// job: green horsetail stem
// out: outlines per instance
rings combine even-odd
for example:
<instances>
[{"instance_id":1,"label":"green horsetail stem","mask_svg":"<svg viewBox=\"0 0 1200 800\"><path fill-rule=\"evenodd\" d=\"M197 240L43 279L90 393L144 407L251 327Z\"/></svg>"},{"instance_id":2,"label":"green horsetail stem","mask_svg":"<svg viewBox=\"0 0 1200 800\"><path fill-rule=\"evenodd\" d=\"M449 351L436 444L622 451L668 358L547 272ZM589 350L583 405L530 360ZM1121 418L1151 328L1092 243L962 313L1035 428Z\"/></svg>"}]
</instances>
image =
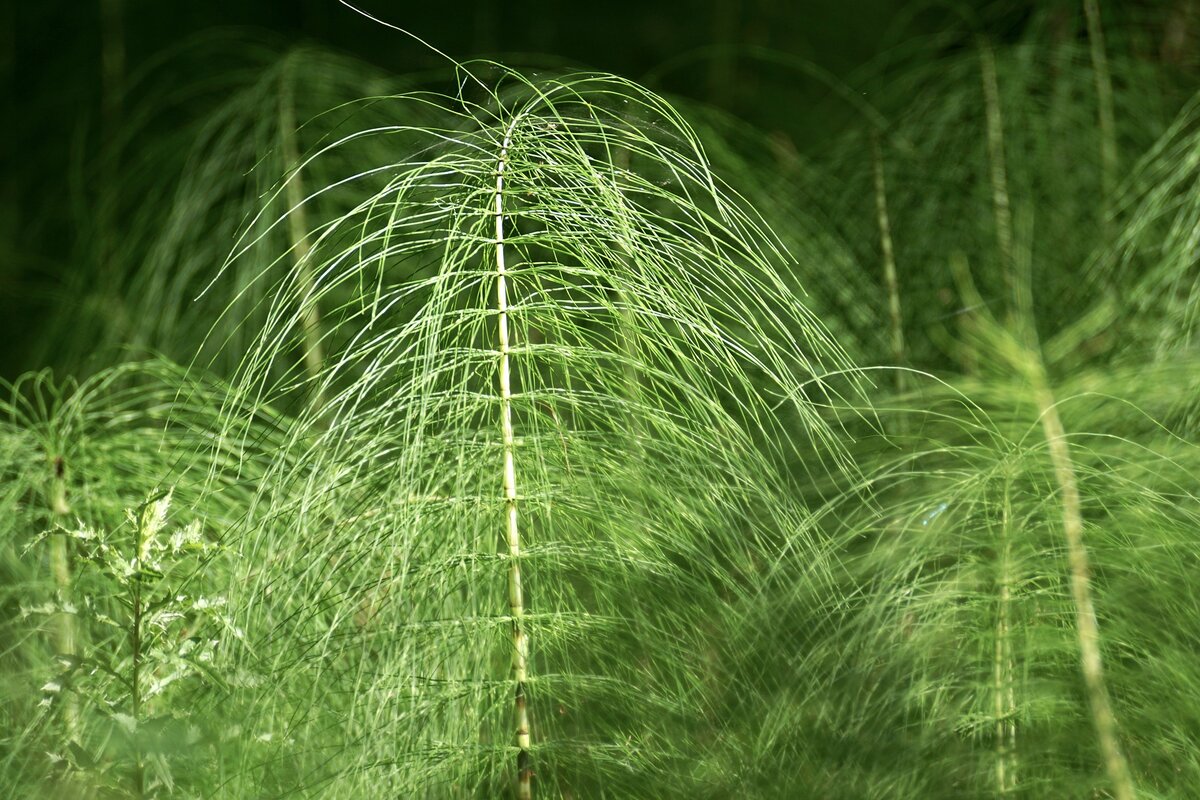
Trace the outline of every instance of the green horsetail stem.
<instances>
[{"instance_id":1,"label":"green horsetail stem","mask_svg":"<svg viewBox=\"0 0 1200 800\"><path fill-rule=\"evenodd\" d=\"M62 606L70 605L72 593L72 579L67 537L64 532L50 537L50 567ZM57 523L65 523L71 511L67 496L64 459L60 455L53 460L49 502L52 519ZM69 658L76 655L78 646L75 616L64 609L55 617L54 645L58 655ZM71 694L64 698L63 709L64 724L69 738L77 736L79 725L79 711L77 699Z\"/></svg>"},{"instance_id":2,"label":"green horsetail stem","mask_svg":"<svg viewBox=\"0 0 1200 800\"><path fill-rule=\"evenodd\" d=\"M872 148L877 218L885 283L888 294L892 354L895 365L905 364L905 351L900 296L887 198L882 149L878 132L872 134ZM894 371L897 392L904 392L906 383L906 372L900 368Z\"/></svg>"},{"instance_id":3,"label":"green horsetail stem","mask_svg":"<svg viewBox=\"0 0 1200 800\"><path fill-rule=\"evenodd\" d=\"M1010 197L1007 182L1003 121L995 56L990 44L981 37L978 44L986 120L986 134L990 166L990 172L997 245L1001 269L1010 304L1010 316L1016 313L1014 298L1017 284L1013 261L1014 239Z\"/></svg>"},{"instance_id":4,"label":"green horsetail stem","mask_svg":"<svg viewBox=\"0 0 1200 800\"><path fill-rule=\"evenodd\" d=\"M293 170L286 183L286 199L289 209L287 216L292 256L299 286L305 367L309 378L314 382L313 395L315 405L319 409L324 403L323 393L317 383L323 370L325 358L321 334L320 312L317 304L314 280L308 258L311 248L308 233L309 228L304 203L305 193L296 138L296 124L293 93L290 78L290 70L285 70L281 83L280 116L280 130L282 150L287 169Z\"/></svg>"},{"instance_id":5,"label":"green horsetail stem","mask_svg":"<svg viewBox=\"0 0 1200 800\"><path fill-rule=\"evenodd\" d=\"M494 201L495 229L495 251L497 275L496 291L498 316L499 387L501 406L501 428L504 460L503 479L506 513L506 538L510 560L508 585L510 609L513 621L512 633L514 646L513 663L515 694L516 737L518 750L516 794L519 800L529 800L532 796L531 740L526 691L527 678L528 638L523 624L524 606L520 564L521 545L518 512L512 414L512 395L510 369L510 334L508 320L509 305L505 256L504 209L504 174L516 119L505 133L497 165Z\"/></svg>"},{"instance_id":6,"label":"green horsetail stem","mask_svg":"<svg viewBox=\"0 0 1200 800\"><path fill-rule=\"evenodd\" d=\"M1012 535L1008 490L1007 486L1000 528L1000 559L999 591L994 660L994 699L997 793L1003 797L1017 788L1017 772L1015 678L1011 633Z\"/></svg>"},{"instance_id":7,"label":"green horsetail stem","mask_svg":"<svg viewBox=\"0 0 1200 800\"><path fill-rule=\"evenodd\" d=\"M1110 198L1115 186L1118 164L1112 79L1108 64L1105 42L1098 4L1095 0L1084 0L1083 4L1087 22L1088 36L1098 104L1098 122L1101 138L1101 164L1102 186L1106 200Z\"/></svg>"},{"instance_id":8,"label":"green horsetail stem","mask_svg":"<svg viewBox=\"0 0 1200 800\"><path fill-rule=\"evenodd\" d=\"M1032 357L1032 375L1037 406L1061 498L1062 522L1066 541L1082 673L1095 729L1115 800L1134 800L1136 794L1132 777L1117 735L1117 723L1106 684L1100 646L1100 635L1093 602L1087 551L1083 539L1083 520L1080 493L1065 431L1040 358Z\"/></svg>"}]
</instances>

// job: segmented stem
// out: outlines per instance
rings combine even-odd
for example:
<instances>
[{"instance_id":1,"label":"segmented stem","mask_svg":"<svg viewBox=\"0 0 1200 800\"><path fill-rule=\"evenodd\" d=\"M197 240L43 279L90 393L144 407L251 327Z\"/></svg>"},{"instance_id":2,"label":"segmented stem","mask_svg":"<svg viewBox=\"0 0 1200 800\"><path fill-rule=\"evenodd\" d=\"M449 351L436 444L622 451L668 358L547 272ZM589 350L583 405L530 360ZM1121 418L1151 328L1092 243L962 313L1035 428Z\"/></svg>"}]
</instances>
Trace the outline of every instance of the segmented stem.
<instances>
[{"instance_id":1,"label":"segmented stem","mask_svg":"<svg viewBox=\"0 0 1200 800\"><path fill-rule=\"evenodd\" d=\"M67 534L56 534L49 539L50 565L60 603L64 605L70 604L72 593L72 578L69 558ZM71 511L67 496L64 459L56 457L53 462L49 501L52 518L60 524L65 524ZM54 642L57 653L71 658L77 654L77 633L74 615L64 610L56 615ZM72 693L63 698L63 712L64 724L69 738L74 738L78 731L79 715L77 700Z\"/></svg>"},{"instance_id":2,"label":"segmented stem","mask_svg":"<svg viewBox=\"0 0 1200 800\"><path fill-rule=\"evenodd\" d=\"M1065 432L1041 362L1037 360L1033 375L1036 401L1061 497L1063 528L1067 546L1082 672L1094 724L1114 797L1118 800L1134 800L1136 794L1132 777L1117 736L1117 724L1105 682L1100 646L1100 635L1092 598L1087 551L1083 539L1083 520L1080 494Z\"/></svg>"},{"instance_id":3,"label":"segmented stem","mask_svg":"<svg viewBox=\"0 0 1200 800\"><path fill-rule=\"evenodd\" d=\"M1007 491L1003 509L998 550L1000 554L999 596L994 659L994 703L997 793L1004 797L1015 790L1017 783L1016 760L1016 729L1015 686L1011 636L1011 535Z\"/></svg>"},{"instance_id":4,"label":"segmented stem","mask_svg":"<svg viewBox=\"0 0 1200 800\"><path fill-rule=\"evenodd\" d=\"M990 44L981 38L978 43L986 118L986 135L989 155L991 183L998 253L1003 277L1010 303L1015 305L1016 285L1013 261L1013 229L1010 198L1007 183L1007 172L1004 148L1003 122L995 58ZM1015 312L1010 304L1010 317Z\"/></svg>"},{"instance_id":5,"label":"segmented stem","mask_svg":"<svg viewBox=\"0 0 1200 800\"><path fill-rule=\"evenodd\" d=\"M515 122L506 131L497 165L494 200L496 268L497 272L496 292L498 313L499 388L501 407L501 427L504 463L503 478L506 512L506 538L510 560L508 585L514 649L513 660L515 695L516 738L518 750L516 793L518 800L532 800L531 740L526 691L527 679L528 639L523 620L525 611L522 587L520 561L521 549L515 464L515 441L512 419L512 396L510 366L510 337L508 315L509 307L505 251L504 212L504 175Z\"/></svg>"},{"instance_id":6,"label":"segmented stem","mask_svg":"<svg viewBox=\"0 0 1200 800\"><path fill-rule=\"evenodd\" d=\"M1118 164L1112 79L1107 60L1106 48L1098 3L1094 0L1084 0L1083 4L1087 23L1089 43L1098 103L1098 121L1101 137L1101 153L1102 185L1106 200L1110 198L1114 189Z\"/></svg>"},{"instance_id":7,"label":"segmented stem","mask_svg":"<svg viewBox=\"0 0 1200 800\"><path fill-rule=\"evenodd\" d=\"M886 184L882 152L878 134L872 134L872 142L877 218L879 230L883 270L888 297L891 328L891 344L893 363L898 367L904 363L905 348L903 332L901 306L896 265L886 193ZM895 372L896 388L898 392L904 392L906 381L906 373L898 368Z\"/></svg>"},{"instance_id":8,"label":"segmented stem","mask_svg":"<svg viewBox=\"0 0 1200 800\"><path fill-rule=\"evenodd\" d=\"M318 382L323 369L325 358L321 335L320 312L314 296L315 282L308 259L311 246L308 235L307 215L304 205L305 193L296 138L296 125L293 94L289 74L285 71L282 81L280 108L281 149L287 169L292 171L285 184L286 199L289 209L287 217L291 251L299 288L305 367L309 378L313 381L314 403L319 408L324 405L324 398Z\"/></svg>"}]
</instances>

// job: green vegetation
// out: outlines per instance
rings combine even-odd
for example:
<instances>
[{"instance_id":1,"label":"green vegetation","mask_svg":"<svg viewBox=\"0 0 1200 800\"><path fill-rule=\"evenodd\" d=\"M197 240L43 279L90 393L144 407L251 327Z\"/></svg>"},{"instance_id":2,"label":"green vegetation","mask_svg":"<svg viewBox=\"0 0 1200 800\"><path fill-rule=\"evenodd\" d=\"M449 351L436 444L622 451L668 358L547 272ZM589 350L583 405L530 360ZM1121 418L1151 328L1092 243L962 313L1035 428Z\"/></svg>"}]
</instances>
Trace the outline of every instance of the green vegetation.
<instances>
[{"instance_id":1,"label":"green vegetation","mask_svg":"<svg viewBox=\"0 0 1200 800\"><path fill-rule=\"evenodd\" d=\"M78 262L26 352L44 368L2 385L0 420L0 794L44 798L1189 798L1200 784L1200 448L1198 101L1179 92L1168 60L1145 58L1135 35L1105 27L1105 5L1087 0L1071 13L1036 14L1018 39L997 40L966 12L938 36L897 46L883 63L845 83L807 62L746 51L795 79L824 84L853 121L819 147L803 150L723 112L598 71L514 68L482 58L400 78L313 46L284 50L251 38L202 39L170 52L105 99L104 142L84 172L113 182L83 214ZM218 52L229 67L192 87L157 80L175 65ZM730 92L731 54L721 48L660 70L697 69Z\"/></svg>"}]
</instances>

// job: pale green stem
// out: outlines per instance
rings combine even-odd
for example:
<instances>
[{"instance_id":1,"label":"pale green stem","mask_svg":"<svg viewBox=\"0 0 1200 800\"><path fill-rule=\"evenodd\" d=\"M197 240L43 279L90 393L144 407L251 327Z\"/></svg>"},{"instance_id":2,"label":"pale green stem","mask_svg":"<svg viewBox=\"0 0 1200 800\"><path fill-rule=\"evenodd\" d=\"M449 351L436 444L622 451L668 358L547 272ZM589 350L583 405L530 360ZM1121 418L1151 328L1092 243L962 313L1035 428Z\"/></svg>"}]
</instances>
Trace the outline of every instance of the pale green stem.
<instances>
[{"instance_id":1,"label":"pale green stem","mask_svg":"<svg viewBox=\"0 0 1200 800\"><path fill-rule=\"evenodd\" d=\"M1016 787L1016 734L1014 670L1012 651L1010 615L1011 605L1011 537L1009 511L1007 497L1001 522L999 547L1000 557L999 596L994 661L994 698L997 793L1002 796L1009 795Z\"/></svg>"},{"instance_id":2,"label":"pale green stem","mask_svg":"<svg viewBox=\"0 0 1200 800\"><path fill-rule=\"evenodd\" d=\"M67 536L64 532L50 537L50 566L59 600L65 606L71 603L73 581L70 567ZM51 482L49 502L52 518L57 524L65 525L71 510L68 502L63 460L59 456L53 463L54 473ZM54 636L56 652L65 656L75 656L77 652L77 635L75 615L64 611L56 615ZM68 693L63 699L63 711L64 723L69 740L76 737L79 725L79 711L76 698Z\"/></svg>"},{"instance_id":3,"label":"pale green stem","mask_svg":"<svg viewBox=\"0 0 1200 800\"><path fill-rule=\"evenodd\" d=\"M133 757L133 766L131 778L133 796L139 800L145 796L145 779L144 756L141 745L140 734L143 701L141 688L144 640L143 635L144 613L142 560L147 549L146 532L141 521L138 528L138 537L134 560L134 570L130 608L132 616L130 634L131 664L130 697L131 714L134 726Z\"/></svg>"},{"instance_id":4,"label":"pale green stem","mask_svg":"<svg viewBox=\"0 0 1200 800\"><path fill-rule=\"evenodd\" d=\"M986 134L990 166L990 179L992 191L998 255L1002 274L1010 303L1014 303L1016 288L1013 261L1013 230L1010 198L1008 188L1002 113L995 58L992 48L986 40L980 39L978 44L980 59L986 120ZM1010 305L1010 316L1014 313Z\"/></svg>"},{"instance_id":5,"label":"pale green stem","mask_svg":"<svg viewBox=\"0 0 1200 800\"><path fill-rule=\"evenodd\" d=\"M1115 800L1134 800L1136 793L1129 767L1121 748L1117 733L1117 722L1111 704L1105 680L1100 645L1100 635L1092 598L1088 557L1083 538L1084 529L1081 500L1074 468L1064 428L1040 358L1032 358L1032 377L1037 406L1061 498L1062 519L1070 571L1082 672L1094 726Z\"/></svg>"},{"instance_id":6,"label":"pale green stem","mask_svg":"<svg viewBox=\"0 0 1200 800\"><path fill-rule=\"evenodd\" d=\"M321 335L320 313L315 297L315 281L308 258L311 248L308 232L307 213L304 205L305 193L296 138L296 125L291 70L284 72L279 111L283 154L286 169L293 171L286 182L286 199L289 209L287 217L292 256L297 278L306 371L313 384L314 404L318 409L324 405L324 398L319 382L323 371L325 358Z\"/></svg>"},{"instance_id":7,"label":"pale green stem","mask_svg":"<svg viewBox=\"0 0 1200 800\"><path fill-rule=\"evenodd\" d=\"M888 293L889 313L891 328L891 347L894 366L901 367L905 360L905 349L900 296L886 191L886 183L882 152L878 134L872 134L872 146L876 207L885 285ZM906 374L903 369L895 369L896 390L901 393L905 390Z\"/></svg>"},{"instance_id":8,"label":"pale green stem","mask_svg":"<svg viewBox=\"0 0 1200 800\"><path fill-rule=\"evenodd\" d=\"M510 370L510 345L508 288L505 255L504 209L504 177L513 130L516 124L515 120L506 132L498 159L494 200L497 283L499 378L503 456L503 484L506 512L506 536L509 559L509 598L512 621L516 732L518 755L516 793L518 800L532 799L531 738L526 692L528 677L527 665L529 646L523 618L525 613L521 577L521 543L518 519L518 497L515 464L515 439L512 420L512 394Z\"/></svg>"},{"instance_id":9,"label":"pale green stem","mask_svg":"<svg viewBox=\"0 0 1200 800\"><path fill-rule=\"evenodd\" d=\"M1101 152L1102 186L1106 201L1112 198L1118 167L1118 152L1116 140L1113 90L1099 8L1096 0L1084 0L1083 4L1087 23L1090 50L1098 103L1098 120L1101 137Z\"/></svg>"}]
</instances>

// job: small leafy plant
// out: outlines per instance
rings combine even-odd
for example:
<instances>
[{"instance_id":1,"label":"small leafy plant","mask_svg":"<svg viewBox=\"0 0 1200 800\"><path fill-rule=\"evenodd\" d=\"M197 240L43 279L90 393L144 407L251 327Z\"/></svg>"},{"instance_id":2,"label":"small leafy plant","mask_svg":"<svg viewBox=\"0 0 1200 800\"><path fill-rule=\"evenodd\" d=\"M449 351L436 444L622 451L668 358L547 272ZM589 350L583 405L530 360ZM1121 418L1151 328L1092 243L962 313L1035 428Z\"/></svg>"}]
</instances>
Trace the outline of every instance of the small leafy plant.
<instances>
[{"instance_id":1,"label":"small leafy plant","mask_svg":"<svg viewBox=\"0 0 1200 800\"><path fill-rule=\"evenodd\" d=\"M127 510L127 524L109 532L82 525L49 530L31 542L28 550L56 537L66 537L83 566L76 575L77 600L52 602L24 610L31 615L73 615L90 638L77 645L77 652L57 654L61 669L41 686L44 725L58 719L63 734L58 748L47 755L61 770L64 783L103 797L152 798L174 788L179 768L202 752L211 735L192 719L186 699L194 685L223 683L211 664L222 637L238 634L224 612L225 599L203 592L201 575L224 551L206 536L200 518L179 526L167 526L172 490L156 493L135 509Z\"/></svg>"}]
</instances>

